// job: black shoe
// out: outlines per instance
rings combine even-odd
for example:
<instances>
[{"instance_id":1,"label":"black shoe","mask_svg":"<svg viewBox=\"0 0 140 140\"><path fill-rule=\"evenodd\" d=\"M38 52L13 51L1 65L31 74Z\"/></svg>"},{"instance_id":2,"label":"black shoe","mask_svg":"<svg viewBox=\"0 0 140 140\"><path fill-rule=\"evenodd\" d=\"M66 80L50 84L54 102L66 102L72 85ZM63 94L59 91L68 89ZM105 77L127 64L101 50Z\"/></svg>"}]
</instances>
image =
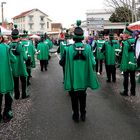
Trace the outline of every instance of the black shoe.
<instances>
[{"instance_id":1,"label":"black shoe","mask_svg":"<svg viewBox=\"0 0 140 140\"><path fill-rule=\"evenodd\" d=\"M132 96L136 96L136 93L131 93Z\"/></svg>"},{"instance_id":2,"label":"black shoe","mask_svg":"<svg viewBox=\"0 0 140 140\"><path fill-rule=\"evenodd\" d=\"M116 80L111 81L114 83L116 83Z\"/></svg>"},{"instance_id":3,"label":"black shoe","mask_svg":"<svg viewBox=\"0 0 140 140\"><path fill-rule=\"evenodd\" d=\"M79 115L77 115L73 114L72 117L73 120L78 123L79 121Z\"/></svg>"},{"instance_id":4,"label":"black shoe","mask_svg":"<svg viewBox=\"0 0 140 140\"><path fill-rule=\"evenodd\" d=\"M3 113L3 122L6 123L10 121L13 117L13 115L12 111L10 111L6 113Z\"/></svg>"},{"instance_id":5,"label":"black shoe","mask_svg":"<svg viewBox=\"0 0 140 140\"><path fill-rule=\"evenodd\" d=\"M32 75L29 75L29 78L32 78Z\"/></svg>"},{"instance_id":6,"label":"black shoe","mask_svg":"<svg viewBox=\"0 0 140 140\"><path fill-rule=\"evenodd\" d=\"M31 83L29 82L27 82L27 86L31 85Z\"/></svg>"},{"instance_id":7,"label":"black shoe","mask_svg":"<svg viewBox=\"0 0 140 140\"><path fill-rule=\"evenodd\" d=\"M82 115L80 116L82 117L80 117L83 122L85 122L86 118L86 115L84 114Z\"/></svg>"},{"instance_id":8,"label":"black shoe","mask_svg":"<svg viewBox=\"0 0 140 140\"><path fill-rule=\"evenodd\" d=\"M30 95L26 95L28 96L22 97L22 99L26 99L30 97Z\"/></svg>"},{"instance_id":9,"label":"black shoe","mask_svg":"<svg viewBox=\"0 0 140 140\"><path fill-rule=\"evenodd\" d=\"M0 113L0 124L2 121L2 115Z\"/></svg>"},{"instance_id":10,"label":"black shoe","mask_svg":"<svg viewBox=\"0 0 140 140\"><path fill-rule=\"evenodd\" d=\"M45 71L47 71L47 68L45 68Z\"/></svg>"},{"instance_id":11,"label":"black shoe","mask_svg":"<svg viewBox=\"0 0 140 140\"><path fill-rule=\"evenodd\" d=\"M106 80L107 83L110 83L112 81L110 80Z\"/></svg>"},{"instance_id":12,"label":"black shoe","mask_svg":"<svg viewBox=\"0 0 140 140\"><path fill-rule=\"evenodd\" d=\"M14 99L16 100L20 100L18 99L20 98L15 96Z\"/></svg>"},{"instance_id":13,"label":"black shoe","mask_svg":"<svg viewBox=\"0 0 140 140\"><path fill-rule=\"evenodd\" d=\"M128 96L128 93L124 92L120 92L120 95L124 96Z\"/></svg>"}]
</instances>

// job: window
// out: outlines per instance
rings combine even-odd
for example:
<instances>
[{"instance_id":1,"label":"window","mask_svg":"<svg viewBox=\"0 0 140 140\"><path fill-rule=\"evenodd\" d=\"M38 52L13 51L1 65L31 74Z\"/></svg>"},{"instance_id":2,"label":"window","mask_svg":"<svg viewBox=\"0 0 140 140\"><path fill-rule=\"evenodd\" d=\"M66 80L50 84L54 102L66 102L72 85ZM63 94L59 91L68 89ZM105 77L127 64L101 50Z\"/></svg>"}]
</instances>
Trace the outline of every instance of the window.
<instances>
[{"instance_id":1,"label":"window","mask_svg":"<svg viewBox=\"0 0 140 140\"><path fill-rule=\"evenodd\" d=\"M33 24L30 23L29 25L29 29L32 30L33 28Z\"/></svg>"},{"instance_id":2,"label":"window","mask_svg":"<svg viewBox=\"0 0 140 140\"><path fill-rule=\"evenodd\" d=\"M44 22L42 21L44 21L44 16L40 16L40 21Z\"/></svg>"},{"instance_id":3,"label":"window","mask_svg":"<svg viewBox=\"0 0 140 140\"><path fill-rule=\"evenodd\" d=\"M25 21L25 17L23 17L23 23Z\"/></svg>"},{"instance_id":4,"label":"window","mask_svg":"<svg viewBox=\"0 0 140 140\"><path fill-rule=\"evenodd\" d=\"M29 15L29 21L33 21L33 15Z\"/></svg>"},{"instance_id":5,"label":"window","mask_svg":"<svg viewBox=\"0 0 140 140\"><path fill-rule=\"evenodd\" d=\"M39 25L41 25L41 29L44 29L44 25L46 24L42 23Z\"/></svg>"},{"instance_id":6,"label":"window","mask_svg":"<svg viewBox=\"0 0 140 140\"><path fill-rule=\"evenodd\" d=\"M49 22L47 22L47 28L49 28Z\"/></svg>"}]
</instances>

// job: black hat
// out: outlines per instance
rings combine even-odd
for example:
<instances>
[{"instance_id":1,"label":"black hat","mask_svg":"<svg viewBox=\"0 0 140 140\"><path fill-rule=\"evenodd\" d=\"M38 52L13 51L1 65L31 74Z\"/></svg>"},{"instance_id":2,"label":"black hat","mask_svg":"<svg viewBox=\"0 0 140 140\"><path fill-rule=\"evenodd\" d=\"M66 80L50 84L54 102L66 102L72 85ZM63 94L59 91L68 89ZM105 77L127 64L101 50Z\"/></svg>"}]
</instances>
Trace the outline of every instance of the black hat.
<instances>
[{"instance_id":1,"label":"black hat","mask_svg":"<svg viewBox=\"0 0 140 140\"><path fill-rule=\"evenodd\" d=\"M103 34L99 34L99 38L103 38Z\"/></svg>"},{"instance_id":2,"label":"black hat","mask_svg":"<svg viewBox=\"0 0 140 140\"><path fill-rule=\"evenodd\" d=\"M112 29L110 29L109 37L111 41L112 40L114 39L114 34Z\"/></svg>"},{"instance_id":3,"label":"black hat","mask_svg":"<svg viewBox=\"0 0 140 140\"><path fill-rule=\"evenodd\" d=\"M17 39L19 36L19 32L17 28L17 25L14 25L15 29L12 30L11 35L13 39Z\"/></svg>"},{"instance_id":4,"label":"black hat","mask_svg":"<svg viewBox=\"0 0 140 140\"><path fill-rule=\"evenodd\" d=\"M28 31L24 30L22 36L21 34L22 38L26 38L28 35Z\"/></svg>"},{"instance_id":5,"label":"black hat","mask_svg":"<svg viewBox=\"0 0 140 140\"><path fill-rule=\"evenodd\" d=\"M74 34L73 38L76 39L82 39L83 41L84 37L84 33L82 28L78 26L82 25L81 24L81 20L77 20L77 24L76 22L77 26L74 30Z\"/></svg>"},{"instance_id":6,"label":"black hat","mask_svg":"<svg viewBox=\"0 0 140 140\"><path fill-rule=\"evenodd\" d=\"M70 39L70 36L68 32L70 31L67 29L65 35L65 39Z\"/></svg>"}]
</instances>

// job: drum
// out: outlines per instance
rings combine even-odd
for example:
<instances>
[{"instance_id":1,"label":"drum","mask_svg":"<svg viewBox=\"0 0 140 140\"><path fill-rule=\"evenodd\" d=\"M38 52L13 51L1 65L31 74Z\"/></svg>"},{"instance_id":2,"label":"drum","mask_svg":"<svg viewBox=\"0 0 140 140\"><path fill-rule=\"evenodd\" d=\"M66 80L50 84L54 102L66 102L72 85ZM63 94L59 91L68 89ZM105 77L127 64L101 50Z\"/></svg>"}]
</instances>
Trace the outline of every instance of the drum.
<instances>
[{"instance_id":1,"label":"drum","mask_svg":"<svg viewBox=\"0 0 140 140\"><path fill-rule=\"evenodd\" d=\"M135 56L137 61L137 65L140 66L140 35L136 40L135 52Z\"/></svg>"}]
</instances>

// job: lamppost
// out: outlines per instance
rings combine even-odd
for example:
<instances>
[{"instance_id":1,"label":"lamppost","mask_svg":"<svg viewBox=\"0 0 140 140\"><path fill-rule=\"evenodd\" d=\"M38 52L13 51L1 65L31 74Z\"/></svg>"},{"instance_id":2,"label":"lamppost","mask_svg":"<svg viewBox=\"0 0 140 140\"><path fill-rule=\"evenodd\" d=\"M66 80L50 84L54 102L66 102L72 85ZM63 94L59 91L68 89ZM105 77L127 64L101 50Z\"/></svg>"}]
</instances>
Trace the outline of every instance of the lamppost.
<instances>
[{"instance_id":1,"label":"lamppost","mask_svg":"<svg viewBox=\"0 0 140 140\"><path fill-rule=\"evenodd\" d=\"M2 23L3 25L4 20L3 7L4 4L6 4L6 2L1 2L1 7L2 19Z\"/></svg>"}]
</instances>

